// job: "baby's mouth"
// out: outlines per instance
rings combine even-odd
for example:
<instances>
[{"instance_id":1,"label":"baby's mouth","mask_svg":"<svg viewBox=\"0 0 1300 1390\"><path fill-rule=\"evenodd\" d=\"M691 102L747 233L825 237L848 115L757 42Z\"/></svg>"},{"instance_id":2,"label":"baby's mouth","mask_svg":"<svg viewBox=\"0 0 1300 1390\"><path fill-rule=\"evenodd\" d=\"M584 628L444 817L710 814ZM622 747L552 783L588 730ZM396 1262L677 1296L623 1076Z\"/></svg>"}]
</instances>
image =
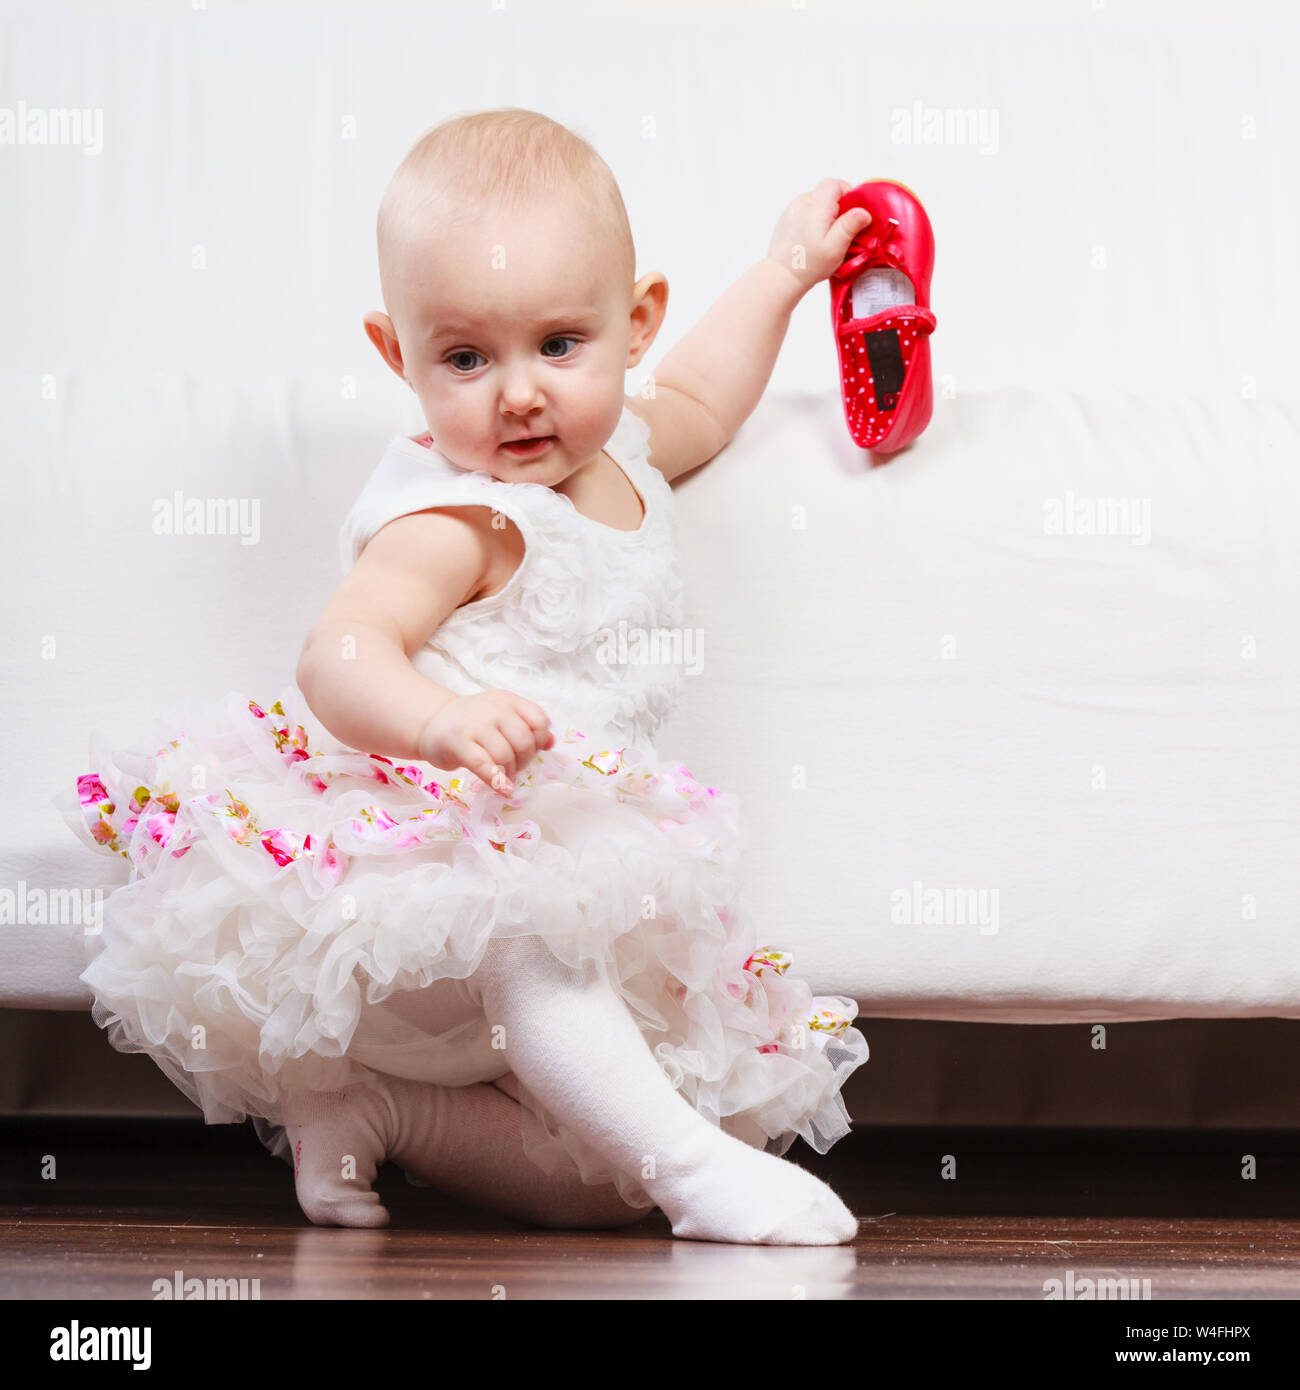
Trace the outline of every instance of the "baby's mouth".
<instances>
[{"instance_id":1,"label":"baby's mouth","mask_svg":"<svg viewBox=\"0 0 1300 1390\"><path fill-rule=\"evenodd\" d=\"M545 452L556 439L552 434L544 436L535 436L520 440L509 441L502 444L501 448L515 456L528 457Z\"/></svg>"}]
</instances>

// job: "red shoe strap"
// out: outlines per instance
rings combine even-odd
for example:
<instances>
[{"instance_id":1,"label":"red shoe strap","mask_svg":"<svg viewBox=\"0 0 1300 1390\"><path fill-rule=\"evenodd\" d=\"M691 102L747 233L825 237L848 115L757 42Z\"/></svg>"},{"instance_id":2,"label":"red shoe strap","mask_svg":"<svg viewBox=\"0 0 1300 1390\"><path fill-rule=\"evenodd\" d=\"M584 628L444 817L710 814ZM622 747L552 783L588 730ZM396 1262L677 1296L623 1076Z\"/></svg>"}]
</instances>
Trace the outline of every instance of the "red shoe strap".
<instances>
[{"instance_id":1,"label":"red shoe strap","mask_svg":"<svg viewBox=\"0 0 1300 1390\"><path fill-rule=\"evenodd\" d=\"M863 332L875 331L884 325L886 320L908 319L913 322L918 332L929 334L935 330L937 321L932 311L925 307L913 304L898 304L867 318L847 320L839 326L838 334L841 338Z\"/></svg>"}]
</instances>

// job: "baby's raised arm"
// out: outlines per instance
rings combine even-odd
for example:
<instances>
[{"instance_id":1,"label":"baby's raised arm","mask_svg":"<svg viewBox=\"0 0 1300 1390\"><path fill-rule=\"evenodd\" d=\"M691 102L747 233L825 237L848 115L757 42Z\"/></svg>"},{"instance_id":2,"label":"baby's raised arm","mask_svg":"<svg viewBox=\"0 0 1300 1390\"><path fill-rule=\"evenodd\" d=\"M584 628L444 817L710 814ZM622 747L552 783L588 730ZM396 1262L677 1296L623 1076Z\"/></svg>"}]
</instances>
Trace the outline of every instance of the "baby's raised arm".
<instances>
[{"instance_id":1,"label":"baby's raised arm","mask_svg":"<svg viewBox=\"0 0 1300 1390\"><path fill-rule=\"evenodd\" d=\"M389 522L369 541L307 635L297 665L296 682L313 713L334 736L351 747L400 759L421 759L443 768L465 767L504 792L506 785L495 773L503 768L506 780L553 740L544 710L510 691L488 691L462 697L417 672L409 659L452 612L483 583L493 551L488 512L484 507L445 507L409 514Z\"/></svg>"}]
</instances>

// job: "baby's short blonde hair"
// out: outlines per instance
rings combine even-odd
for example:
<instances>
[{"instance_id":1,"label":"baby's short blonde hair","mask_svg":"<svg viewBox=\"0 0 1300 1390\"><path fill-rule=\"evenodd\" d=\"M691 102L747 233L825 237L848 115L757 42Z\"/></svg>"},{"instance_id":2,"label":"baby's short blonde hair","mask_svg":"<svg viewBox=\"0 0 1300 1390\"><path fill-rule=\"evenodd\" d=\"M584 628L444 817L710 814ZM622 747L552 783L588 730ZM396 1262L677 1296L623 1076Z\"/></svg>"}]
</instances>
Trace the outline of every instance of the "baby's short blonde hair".
<instances>
[{"instance_id":1,"label":"baby's short blonde hair","mask_svg":"<svg viewBox=\"0 0 1300 1390\"><path fill-rule=\"evenodd\" d=\"M515 210L538 198L563 190L575 191L605 225L630 291L635 275L635 250L628 216L616 181L607 164L588 141L543 114L523 108L501 107L450 117L431 128L416 141L394 173L381 200L377 221L379 269L385 304L392 309L393 267L404 248L418 243L422 229L433 223L452 225L466 217L460 211L491 200Z\"/></svg>"}]
</instances>

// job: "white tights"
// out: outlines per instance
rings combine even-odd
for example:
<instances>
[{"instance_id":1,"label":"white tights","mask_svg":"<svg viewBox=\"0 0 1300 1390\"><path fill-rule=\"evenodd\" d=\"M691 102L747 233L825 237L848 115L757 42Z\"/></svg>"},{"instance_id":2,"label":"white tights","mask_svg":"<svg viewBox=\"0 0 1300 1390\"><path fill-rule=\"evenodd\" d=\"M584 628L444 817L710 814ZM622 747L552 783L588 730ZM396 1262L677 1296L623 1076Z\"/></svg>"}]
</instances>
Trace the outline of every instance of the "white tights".
<instances>
[{"instance_id":1,"label":"white tights","mask_svg":"<svg viewBox=\"0 0 1300 1390\"><path fill-rule=\"evenodd\" d=\"M443 1028L479 1009L502 1032L508 1072L557 1120L582 1136L610 1165L633 1179L666 1214L677 1237L734 1243L839 1244L854 1238L857 1222L829 1186L793 1162L760 1151L723 1132L694 1110L663 1073L621 997L596 962L578 970L558 960L541 937L494 938L475 974L465 981L442 981L397 1003L397 1009L416 1020L427 1011ZM285 1100L285 1129L299 1158L296 1176L300 1203L310 1218L323 1224L386 1225L387 1215L368 1186L385 1154L433 1185L483 1202L487 1188L526 1210L529 1192L554 1190L540 1205L571 1203L579 1218L568 1224L587 1224L577 1170L547 1176L522 1153L518 1109L507 1115L484 1091L516 1107L505 1086L441 1088L377 1075L377 1086L338 1093L299 1093ZM598 1225L621 1224L645 1212L625 1205L608 1184L586 1188ZM341 1154L370 1152L351 1180L338 1177Z\"/></svg>"},{"instance_id":2,"label":"white tights","mask_svg":"<svg viewBox=\"0 0 1300 1390\"><path fill-rule=\"evenodd\" d=\"M675 1236L715 1241L786 1244L836 1244L853 1238L858 1223L829 1186L792 1162L762 1152L729 1135L700 1115L667 1079L621 997L596 962L578 970L559 961L540 937L493 939L477 972L465 982L469 993L481 1003L489 1024L503 1026L506 1057L513 1071L551 1115L578 1133L613 1166L636 1180L668 1216Z\"/></svg>"}]
</instances>

